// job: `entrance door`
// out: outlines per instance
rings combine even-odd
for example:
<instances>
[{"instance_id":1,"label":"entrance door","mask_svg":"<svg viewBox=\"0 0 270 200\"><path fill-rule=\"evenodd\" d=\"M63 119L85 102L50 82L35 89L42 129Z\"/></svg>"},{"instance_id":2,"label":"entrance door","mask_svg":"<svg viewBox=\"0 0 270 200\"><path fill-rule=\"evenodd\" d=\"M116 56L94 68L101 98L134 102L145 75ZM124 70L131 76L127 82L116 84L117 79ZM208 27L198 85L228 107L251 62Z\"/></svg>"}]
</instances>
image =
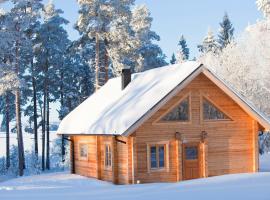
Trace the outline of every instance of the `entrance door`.
<instances>
[{"instance_id":1,"label":"entrance door","mask_svg":"<svg viewBox=\"0 0 270 200\"><path fill-rule=\"evenodd\" d=\"M199 159L200 151L199 145L198 143L192 144L183 144L183 178L184 180L188 180L193 179L200 178L200 163L199 165L200 157Z\"/></svg>"}]
</instances>

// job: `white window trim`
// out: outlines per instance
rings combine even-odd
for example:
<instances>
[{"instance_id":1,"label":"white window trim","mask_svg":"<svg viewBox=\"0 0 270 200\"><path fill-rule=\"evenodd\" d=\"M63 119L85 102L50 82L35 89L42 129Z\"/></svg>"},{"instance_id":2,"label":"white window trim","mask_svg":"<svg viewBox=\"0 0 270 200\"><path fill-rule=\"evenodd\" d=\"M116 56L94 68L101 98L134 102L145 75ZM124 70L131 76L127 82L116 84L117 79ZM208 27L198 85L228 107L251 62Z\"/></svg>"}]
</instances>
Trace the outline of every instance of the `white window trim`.
<instances>
[{"instance_id":1,"label":"white window trim","mask_svg":"<svg viewBox=\"0 0 270 200\"><path fill-rule=\"evenodd\" d=\"M111 171L113 166L113 153L112 146L113 146L111 142L105 142L104 145L104 169L107 170ZM106 146L109 146L110 148L111 153L110 151L111 162L111 165L109 166L106 165Z\"/></svg>"},{"instance_id":2,"label":"white window trim","mask_svg":"<svg viewBox=\"0 0 270 200\"><path fill-rule=\"evenodd\" d=\"M192 107L191 96L191 92L189 92L184 95L176 102L172 105L163 113L152 123L153 125L174 124L191 124L192 122L192 110L191 105ZM183 101L186 99L187 97L188 99L189 105L188 112L189 110L188 116L189 114L189 119L186 121L162 121L162 118L166 116L168 114Z\"/></svg>"},{"instance_id":3,"label":"white window trim","mask_svg":"<svg viewBox=\"0 0 270 200\"><path fill-rule=\"evenodd\" d=\"M147 169L148 173L155 172L162 172L164 171L169 172L170 167L169 162L169 154L170 150L169 148L170 144L169 146L169 141L161 141L159 142L155 142L147 143ZM151 168L151 157L150 153L151 154L150 150L151 146L155 146L156 145L164 145L165 147L165 159L164 168L155 168L157 169Z\"/></svg>"},{"instance_id":4,"label":"white window trim","mask_svg":"<svg viewBox=\"0 0 270 200\"><path fill-rule=\"evenodd\" d=\"M201 124L206 123L213 123L217 122L228 123L233 123L235 122L231 116L220 106L215 103L211 98L204 94L201 94L200 97L200 118ZM228 117L230 119L204 119L204 111L203 104L205 98L208 101L220 111Z\"/></svg>"},{"instance_id":5,"label":"white window trim","mask_svg":"<svg viewBox=\"0 0 270 200\"><path fill-rule=\"evenodd\" d=\"M78 156L79 160L86 161L88 161L89 155L89 145L87 141L79 141L78 144ZM86 157L82 157L81 154L81 145L87 145L87 156Z\"/></svg>"}]
</instances>

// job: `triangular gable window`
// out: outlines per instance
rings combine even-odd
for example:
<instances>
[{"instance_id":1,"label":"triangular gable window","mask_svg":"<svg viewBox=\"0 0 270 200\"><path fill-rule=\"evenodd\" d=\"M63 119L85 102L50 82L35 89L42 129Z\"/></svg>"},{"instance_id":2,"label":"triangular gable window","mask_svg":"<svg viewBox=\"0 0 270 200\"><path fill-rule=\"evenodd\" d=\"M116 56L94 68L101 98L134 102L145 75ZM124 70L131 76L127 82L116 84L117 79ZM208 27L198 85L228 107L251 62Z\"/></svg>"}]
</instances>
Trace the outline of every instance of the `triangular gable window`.
<instances>
[{"instance_id":1,"label":"triangular gable window","mask_svg":"<svg viewBox=\"0 0 270 200\"><path fill-rule=\"evenodd\" d=\"M161 121L189 121L189 96L182 101L167 114L163 117L162 116Z\"/></svg>"},{"instance_id":2,"label":"triangular gable window","mask_svg":"<svg viewBox=\"0 0 270 200\"><path fill-rule=\"evenodd\" d=\"M231 120L228 116L219 109L212 103L206 99L203 99L203 119L206 120Z\"/></svg>"}]
</instances>

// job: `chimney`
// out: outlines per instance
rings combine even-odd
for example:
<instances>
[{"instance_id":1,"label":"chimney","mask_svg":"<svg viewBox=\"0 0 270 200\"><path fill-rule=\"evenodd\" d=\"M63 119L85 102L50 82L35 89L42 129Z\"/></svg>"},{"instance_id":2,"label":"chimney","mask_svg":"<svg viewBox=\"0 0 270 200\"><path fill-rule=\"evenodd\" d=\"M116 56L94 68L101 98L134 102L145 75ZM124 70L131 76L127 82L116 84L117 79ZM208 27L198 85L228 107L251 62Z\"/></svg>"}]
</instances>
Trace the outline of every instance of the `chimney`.
<instances>
[{"instance_id":1,"label":"chimney","mask_svg":"<svg viewBox=\"0 0 270 200\"><path fill-rule=\"evenodd\" d=\"M131 82L131 69L129 68L126 68L122 69L121 80L122 78L122 90L124 90L127 85Z\"/></svg>"}]
</instances>

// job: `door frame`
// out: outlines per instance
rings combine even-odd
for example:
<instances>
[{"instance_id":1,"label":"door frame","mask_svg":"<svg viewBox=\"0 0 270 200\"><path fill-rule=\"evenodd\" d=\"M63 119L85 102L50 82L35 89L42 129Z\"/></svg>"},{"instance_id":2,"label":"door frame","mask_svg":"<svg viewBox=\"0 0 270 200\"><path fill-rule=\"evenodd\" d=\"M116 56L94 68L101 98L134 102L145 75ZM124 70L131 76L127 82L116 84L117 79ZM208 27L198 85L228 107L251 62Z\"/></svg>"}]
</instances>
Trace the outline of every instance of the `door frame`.
<instances>
[{"instance_id":1,"label":"door frame","mask_svg":"<svg viewBox=\"0 0 270 200\"><path fill-rule=\"evenodd\" d=\"M190 146L197 146L198 152L198 170L199 178L206 177L204 176L206 167L205 166L206 156L205 152L206 148L205 147L205 143L201 142L185 142L187 143L182 143L182 164L182 180L187 180L189 179L185 179L185 147Z\"/></svg>"}]
</instances>

